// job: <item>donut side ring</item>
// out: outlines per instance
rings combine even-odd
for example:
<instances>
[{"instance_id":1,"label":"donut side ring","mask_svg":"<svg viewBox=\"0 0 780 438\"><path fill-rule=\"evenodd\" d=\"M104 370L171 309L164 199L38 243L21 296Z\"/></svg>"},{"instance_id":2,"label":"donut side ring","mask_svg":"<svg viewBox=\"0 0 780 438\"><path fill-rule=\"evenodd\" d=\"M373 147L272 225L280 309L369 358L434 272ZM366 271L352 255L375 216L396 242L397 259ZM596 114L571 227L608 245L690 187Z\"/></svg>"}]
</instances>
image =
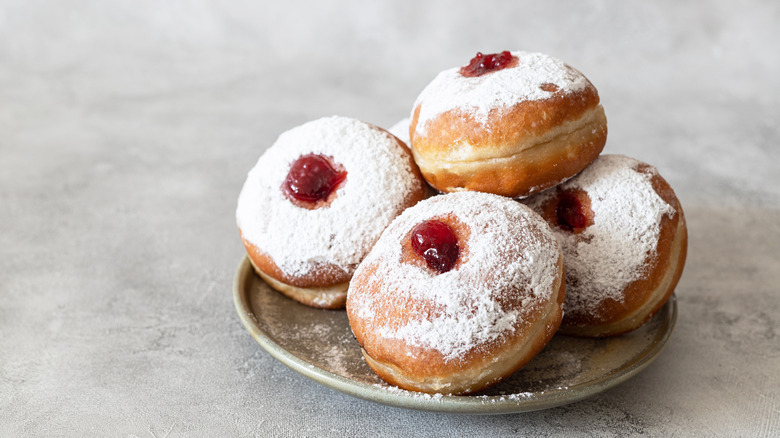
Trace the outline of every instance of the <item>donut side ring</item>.
<instances>
[{"instance_id":1,"label":"donut side ring","mask_svg":"<svg viewBox=\"0 0 780 438\"><path fill-rule=\"evenodd\" d=\"M253 244L242 238L249 259L256 273L271 287L292 299L308 306L325 309L339 309L344 308L349 284L350 275L338 266L325 264L318 266L318 269L310 269L304 276L294 277L285 275L268 255L262 252Z\"/></svg>"}]
</instances>

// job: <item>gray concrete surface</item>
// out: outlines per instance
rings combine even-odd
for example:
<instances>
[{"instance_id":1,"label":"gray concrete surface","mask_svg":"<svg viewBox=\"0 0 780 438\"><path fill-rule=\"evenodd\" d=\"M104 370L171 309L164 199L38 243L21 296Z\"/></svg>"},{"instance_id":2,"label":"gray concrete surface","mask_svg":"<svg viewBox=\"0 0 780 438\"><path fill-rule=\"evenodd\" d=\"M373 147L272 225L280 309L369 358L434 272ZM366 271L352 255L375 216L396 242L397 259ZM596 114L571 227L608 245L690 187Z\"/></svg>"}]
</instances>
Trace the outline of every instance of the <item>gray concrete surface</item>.
<instances>
[{"instance_id":1,"label":"gray concrete surface","mask_svg":"<svg viewBox=\"0 0 780 438\"><path fill-rule=\"evenodd\" d=\"M777 2L536 2L484 1L453 6L446 2L351 2L82 1L40 2L2 0L0 4L0 436L110 436L133 437L231 436L777 436L780 432L780 46L780 7ZM232 304L231 280L243 252L234 223L235 201L247 170L281 131L316 117L338 113L387 126L406 116L420 89L441 69L465 63L476 51L531 50L554 54L583 71L597 85L610 122L606 152L624 153L656 165L678 193L687 215L690 237L688 264L678 288L679 322L667 349L649 368L631 380L591 399L547 411L495 417L475 417L402 410L352 398L301 377L266 354L241 326Z\"/></svg>"}]
</instances>

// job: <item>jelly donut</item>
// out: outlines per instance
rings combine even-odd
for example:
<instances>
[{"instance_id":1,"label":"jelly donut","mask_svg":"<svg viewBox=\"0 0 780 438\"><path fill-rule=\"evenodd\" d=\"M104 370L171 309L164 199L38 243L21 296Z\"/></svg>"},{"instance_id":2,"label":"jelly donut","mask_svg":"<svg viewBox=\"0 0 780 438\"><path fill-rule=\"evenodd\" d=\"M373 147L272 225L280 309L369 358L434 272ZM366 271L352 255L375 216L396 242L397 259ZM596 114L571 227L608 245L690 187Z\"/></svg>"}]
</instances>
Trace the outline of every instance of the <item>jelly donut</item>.
<instances>
[{"instance_id":1,"label":"jelly donut","mask_svg":"<svg viewBox=\"0 0 780 438\"><path fill-rule=\"evenodd\" d=\"M302 303L318 308L344 308L349 280L360 262L392 220L405 209L423 198L426 187L407 147L395 137L381 128L349 118L333 116L309 122L281 134L277 140L260 158L248 175L239 196L236 217L241 237L256 272L273 288Z\"/></svg>"},{"instance_id":2,"label":"jelly donut","mask_svg":"<svg viewBox=\"0 0 780 438\"><path fill-rule=\"evenodd\" d=\"M682 274L687 252L687 230L682 208L672 189L654 167L622 155L602 155L582 172L562 185L529 198L523 201L547 219L562 246L566 271L567 290L561 334L595 337L618 335L638 328L662 307L672 294Z\"/></svg>"},{"instance_id":3,"label":"jelly donut","mask_svg":"<svg viewBox=\"0 0 780 438\"><path fill-rule=\"evenodd\" d=\"M540 216L514 200L487 193L463 192L432 197L405 211L388 227L356 272L349 287L347 313L352 331L361 347L364 358L377 375L389 383L405 389L430 393L463 394L475 392L496 383L524 365L545 346L559 327L565 291L562 252L550 228Z\"/></svg>"},{"instance_id":4,"label":"jelly donut","mask_svg":"<svg viewBox=\"0 0 780 438\"><path fill-rule=\"evenodd\" d=\"M421 93L414 104L410 125L410 145L416 161L425 179L435 188L443 192L468 190L488 192L515 198L524 197L553 186L573 176L598 156L605 144L607 135L606 117L596 89L584 75L557 59L541 53L505 52L485 56L480 53L466 66L442 71Z\"/></svg>"}]
</instances>

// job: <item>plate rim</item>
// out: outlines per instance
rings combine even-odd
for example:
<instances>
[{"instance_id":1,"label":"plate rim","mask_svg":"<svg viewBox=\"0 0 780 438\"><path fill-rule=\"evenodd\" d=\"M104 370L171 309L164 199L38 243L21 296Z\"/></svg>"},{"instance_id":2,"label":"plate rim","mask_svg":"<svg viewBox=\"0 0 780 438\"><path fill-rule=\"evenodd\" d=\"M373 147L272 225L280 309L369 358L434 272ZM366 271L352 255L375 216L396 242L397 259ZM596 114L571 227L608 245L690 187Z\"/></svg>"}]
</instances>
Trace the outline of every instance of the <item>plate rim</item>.
<instances>
[{"instance_id":1,"label":"plate rim","mask_svg":"<svg viewBox=\"0 0 780 438\"><path fill-rule=\"evenodd\" d=\"M295 355L275 342L263 331L252 312L247 292L242 285L253 275L262 282L255 272L247 256L243 257L237 268L233 282L233 292L234 304L240 320L245 328L260 346L274 358L301 375L343 393L366 400L403 408L427 411L467 414L507 414L527 412L551 408L577 402L612 388L626 381L646 368L657 358L668 342L675 328L678 310L676 297L674 293L654 317L664 314L669 320L668 329L653 341L649 347L630 361L627 366L612 370L596 379L572 386L560 387L516 397L510 395L430 395L353 380L318 367Z\"/></svg>"}]
</instances>

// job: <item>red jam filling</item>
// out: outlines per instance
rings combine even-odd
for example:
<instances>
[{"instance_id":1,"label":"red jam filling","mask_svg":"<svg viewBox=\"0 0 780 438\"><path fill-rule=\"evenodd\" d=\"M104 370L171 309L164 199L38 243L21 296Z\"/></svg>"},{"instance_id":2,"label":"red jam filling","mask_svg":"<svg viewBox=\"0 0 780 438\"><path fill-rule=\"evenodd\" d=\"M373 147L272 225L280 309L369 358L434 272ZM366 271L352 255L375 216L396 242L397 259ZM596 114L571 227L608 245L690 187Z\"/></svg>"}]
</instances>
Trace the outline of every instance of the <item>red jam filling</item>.
<instances>
[{"instance_id":1,"label":"red jam filling","mask_svg":"<svg viewBox=\"0 0 780 438\"><path fill-rule=\"evenodd\" d=\"M565 230L579 233L589 226L593 224L593 214L590 208L590 201L585 192L562 192L559 196L555 212L558 226Z\"/></svg>"},{"instance_id":2,"label":"red jam filling","mask_svg":"<svg viewBox=\"0 0 780 438\"><path fill-rule=\"evenodd\" d=\"M460 70L461 75L468 77L476 77L495 71L501 70L510 66L517 58L508 51L504 51L499 53L486 55L479 52L476 55L467 66L462 67Z\"/></svg>"},{"instance_id":3,"label":"red jam filling","mask_svg":"<svg viewBox=\"0 0 780 438\"><path fill-rule=\"evenodd\" d=\"M451 270L457 260L459 253L459 248L457 239L451 228L443 222L436 220L428 220L416 226L413 230L411 236L411 243L412 249L424 259L429 267L441 273L445 273Z\"/></svg>"},{"instance_id":4,"label":"red jam filling","mask_svg":"<svg viewBox=\"0 0 780 438\"><path fill-rule=\"evenodd\" d=\"M330 158L319 154L308 154L300 157L293 162L285 180L282 185L282 190L289 199L312 206L318 202L327 200L346 178L347 174L341 165L334 164Z\"/></svg>"}]
</instances>

